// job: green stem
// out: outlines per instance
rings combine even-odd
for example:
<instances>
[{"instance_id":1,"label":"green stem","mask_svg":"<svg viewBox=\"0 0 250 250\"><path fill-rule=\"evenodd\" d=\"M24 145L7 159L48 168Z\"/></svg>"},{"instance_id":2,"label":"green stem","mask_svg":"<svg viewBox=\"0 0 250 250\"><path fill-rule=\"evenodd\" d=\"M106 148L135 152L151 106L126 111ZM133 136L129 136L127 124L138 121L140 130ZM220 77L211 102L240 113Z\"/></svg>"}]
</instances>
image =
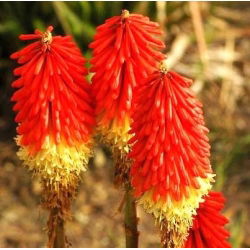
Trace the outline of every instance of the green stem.
<instances>
[{"instance_id":1,"label":"green stem","mask_svg":"<svg viewBox=\"0 0 250 250\"><path fill-rule=\"evenodd\" d=\"M126 241L126 248L138 248L138 241L139 233L137 229L138 220L137 215L136 206L135 201L131 194L131 190L130 186L127 186L126 188L125 199L125 203L124 222L125 231Z\"/></svg>"}]
</instances>

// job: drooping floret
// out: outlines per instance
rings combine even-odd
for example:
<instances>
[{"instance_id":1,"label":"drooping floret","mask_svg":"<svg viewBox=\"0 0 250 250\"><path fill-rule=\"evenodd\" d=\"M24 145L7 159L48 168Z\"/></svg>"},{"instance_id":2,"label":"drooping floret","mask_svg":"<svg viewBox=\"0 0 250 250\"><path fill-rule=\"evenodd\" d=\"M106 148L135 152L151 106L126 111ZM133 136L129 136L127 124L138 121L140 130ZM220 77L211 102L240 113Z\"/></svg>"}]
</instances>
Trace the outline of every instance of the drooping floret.
<instances>
[{"instance_id":1,"label":"drooping floret","mask_svg":"<svg viewBox=\"0 0 250 250\"><path fill-rule=\"evenodd\" d=\"M89 47L93 49L93 57L91 60L92 66L91 71L95 73L92 79L92 91L95 98L97 122L97 129L103 142L111 147L115 157L120 164L124 167L127 163L126 155L129 150L127 143L130 137L128 130L130 129L133 92L135 87L142 82L144 78L156 68L158 61L163 59L164 55L158 51L164 48L164 43L157 38L161 33L158 24L149 20L149 18L138 14L131 14L125 9L120 16L115 16L105 21L105 23L97 27L97 32L94 38L94 42L91 43Z\"/></svg>"},{"instance_id":2,"label":"drooping floret","mask_svg":"<svg viewBox=\"0 0 250 250\"><path fill-rule=\"evenodd\" d=\"M132 185L134 189L135 196L139 198L139 203L143 205L146 210L151 213L163 224L167 234L171 234L173 238L168 240L170 246L180 246L187 235L187 231L192 223L192 216L202 200L202 196L206 194L211 188L211 181L214 181L209 159L210 153L210 147L207 135L208 129L205 127L202 108L202 104L197 100L190 90L191 81L174 72L167 70L163 63L159 70L154 71L136 90L134 99L135 111L132 116L133 121L130 133L134 135L129 142L131 145L131 152L129 155L133 162L130 173Z\"/></svg>"},{"instance_id":3,"label":"drooping floret","mask_svg":"<svg viewBox=\"0 0 250 250\"><path fill-rule=\"evenodd\" d=\"M228 231L223 227L229 222L227 218L220 213L224 207L225 199L221 193L219 192L210 191L206 197L204 202L200 204L199 208L197 210L197 215L193 219L193 225L189 231L189 235L184 245L185 248L229 248L231 247L228 241L230 235Z\"/></svg>"},{"instance_id":4,"label":"drooping floret","mask_svg":"<svg viewBox=\"0 0 250 250\"><path fill-rule=\"evenodd\" d=\"M18 154L19 158L24 161L26 166L41 178L44 189L44 204L48 207L62 207L65 211L61 212L67 214L70 204L69 200L71 200L76 191L80 173L87 167L88 160L91 154L91 135L93 127L95 123L94 114L94 107L90 93L90 86L85 79L87 71L84 65L85 61L79 49L73 41L71 36L52 36L53 27L51 26L44 32L36 30L34 34L23 35L19 36L21 40L37 40L19 51L11 55L11 59L16 59L21 66L14 70L14 75L19 77L12 84L13 87L18 89L13 95L11 100L16 102L13 109L17 112L15 120L18 124L17 133L18 131L17 143L20 147Z\"/></svg>"},{"instance_id":5,"label":"drooping floret","mask_svg":"<svg viewBox=\"0 0 250 250\"><path fill-rule=\"evenodd\" d=\"M81 142L87 142L94 124L93 113L93 106L90 94L90 86L85 79L87 71L84 67L85 60L80 51L70 36L52 36L51 32L53 28L51 26L43 33L37 29L34 34L20 36L20 40L39 40L32 43L21 50L11 55L11 59L16 59L21 66L14 70L14 75L19 78L11 84L12 86L19 89L13 95L11 100L16 102L14 109L17 113L15 120L18 124L17 132L21 136L20 143L21 145L29 147L31 153L39 152L47 136L56 144L65 143L70 146L76 141Z\"/></svg>"}]
</instances>

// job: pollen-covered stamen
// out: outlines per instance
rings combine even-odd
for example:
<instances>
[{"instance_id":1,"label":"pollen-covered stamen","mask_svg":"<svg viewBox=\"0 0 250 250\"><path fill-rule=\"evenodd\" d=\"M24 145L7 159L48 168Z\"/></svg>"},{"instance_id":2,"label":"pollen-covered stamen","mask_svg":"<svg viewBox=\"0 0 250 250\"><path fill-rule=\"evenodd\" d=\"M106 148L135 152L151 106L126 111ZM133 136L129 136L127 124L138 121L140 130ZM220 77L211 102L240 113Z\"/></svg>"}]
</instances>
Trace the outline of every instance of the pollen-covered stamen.
<instances>
[{"instance_id":1,"label":"pollen-covered stamen","mask_svg":"<svg viewBox=\"0 0 250 250\"><path fill-rule=\"evenodd\" d=\"M51 31L52 33L53 27L51 26L49 26L46 31L47 32L42 33L41 36L41 41L43 45L43 51L45 52L47 49L50 50L50 44L52 43L53 37Z\"/></svg>"},{"instance_id":2,"label":"pollen-covered stamen","mask_svg":"<svg viewBox=\"0 0 250 250\"><path fill-rule=\"evenodd\" d=\"M42 43L46 44L50 44L52 41L52 36L51 32L47 31L43 33L42 38Z\"/></svg>"},{"instance_id":3,"label":"pollen-covered stamen","mask_svg":"<svg viewBox=\"0 0 250 250\"><path fill-rule=\"evenodd\" d=\"M52 33L51 33L53 29L53 27L51 26L49 26L46 31L46 32L43 33L42 36L41 40L43 44L47 45L51 44L53 37L52 38Z\"/></svg>"},{"instance_id":4,"label":"pollen-covered stamen","mask_svg":"<svg viewBox=\"0 0 250 250\"><path fill-rule=\"evenodd\" d=\"M160 72L164 74L165 74L169 71L168 70L167 64L165 60L164 60L160 63L159 68Z\"/></svg>"},{"instance_id":5,"label":"pollen-covered stamen","mask_svg":"<svg viewBox=\"0 0 250 250\"><path fill-rule=\"evenodd\" d=\"M122 9L122 14L121 15L123 19L125 19L129 17L130 15L129 11L125 9L123 11Z\"/></svg>"}]
</instances>

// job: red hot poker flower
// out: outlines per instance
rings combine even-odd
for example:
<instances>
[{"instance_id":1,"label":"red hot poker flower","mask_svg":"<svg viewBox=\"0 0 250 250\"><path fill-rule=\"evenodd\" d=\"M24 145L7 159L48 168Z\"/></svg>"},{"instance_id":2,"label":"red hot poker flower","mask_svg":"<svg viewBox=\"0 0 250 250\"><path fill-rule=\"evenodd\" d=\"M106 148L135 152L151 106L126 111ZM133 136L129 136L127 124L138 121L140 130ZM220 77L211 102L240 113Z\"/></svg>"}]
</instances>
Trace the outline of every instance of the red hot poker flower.
<instances>
[{"instance_id":1,"label":"red hot poker flower","mask_svg":"<svg viewBox=\"0 0 250 250\"><path fill-rule=\"evenodd\" d=\"M227 240L230 234L224 227L228 222L228 219L223 216L220 212L224 207L225 200L222 194L219 192L210 191L208 195L205 198L205 202L201 203L197 211L197 215L194 216L192 228L189 231L189 235L185 245L186 248L227 248L231 247Z\"/></svg>"},{"instance_id":2,"label":"red hot poker flower","mask_svg":"<svg viewBox=\"0 0 250 250\"><path fill-rule=\"evenodd\" d=\"M23 35L19 36L21 40L37 40L23 49L11 55L11 59L17 59L22 66L14 70L14 75L20 77L13 82L12 86L20 89L12 96L12 101L15 101L14 111L18 112L15 120L19 125L17 130L21 137L20 144L29 147L30 153L38 152L41 148L47 135L52 138L56 144L63 142L73 146L74 141L80 141L84 142L88 141L91 129L94 122L92 115L93 109L90 96L90 86L84 78L87 72L83 66L85 61L79 49L72 40L71 36L56 36L52 37L51 32L54 28L51 26L43 33L36 29L35 34Z\"/></svg>"},{"instance_id":3,"label":"red hot poker flower","mask_svg":"<svg viewBox=\"0 0 250 250\"><path fill-rule=\"evenodd\" d=\"M144 78L155 69L158 60L162 60L164 56L156 50L164 48L164 44L153 36L162 34L158 24L150 21L149 18L138 14L130 14L125 9L121 16L116 16L106 20L105 24L97 27L97 33L94 38L95 41L91 43L89 47L94 49L93 54L93 58L91 62L93 65L91 71L96 73L93 78L93 91L96 97L97 113L99 115L103 113L102 122L109 123L111 119L123 119L125 115L129 115L131 107L132 95L133 88Z\"/></svg>"},{"instance_id":4,"label":"red hot poker flower","mask_svg":"<svg viewBox=\"0 0 250 250\"><path fill-rule=\"evenodd\" d=\"M182 246L182 240L186 237L188 229L192 223L192 216L202 200L202 196L207 193L210 188L213 177L209 159L210 151L207 135L208 129L205 127L202 109L202 105L195 97L190 90L191 81L181 76L174 72L168 72L165 66L162 64L161 69L152 73L143 84L136 89L135 96L135 103L136 109L132 116L133 121L130 133L135 135L129 142L132 146L129 156L134 160L131 169L131 182L135 191L135 195L148 212L152 213L161 221L167 221L167 230L171 230L176 231L180 234L180 238L172 239L174 241L172 246Z\"/></svg>"},{"instance_id":5,"label":"red hot poker flower","mask_svg":"<svg viewBox=\"0 0 250 250\"><path fill-rule=\"evenodd\" d=\"M70 208L70 202L76 191L80 173L86 169L91 150L90 146L91 140L91 133L95 120L93 116L94 110L90 93L90 86L85 79L87 71L84 67L85 60L80 51L70 36L52 36L51 31L54 29L50 26L45 33L38 30L33 34L19 36L21 40L37 40L19 51L11 55L11 59L16 59L21 66L14 70L14 75L20 77L13 82L12 86L19 89L13 94L12 101L16 102L13 110L18 112L15 121L19 124L17 129L18 135L17 142L20 147L18 155L24 162L26 166L41 178L44 185L44 205L49 208L62 207L62 213L68 216L68 211Z\"/></svg>"},{"instance_id":6,"label":"red hot poker flower","mask_svg":"<svg viewBox=\"0 0 250 250\"><path fill-rule=\"evenodd\" d=\"M154 37L161 34L158 24L149 20L149 18L138 14L131 14L125 9L120 16L116 16L106 20L105 23L97 27L97 33L94 38L95 41L91 43L89 47L93 49L93 58L91 62L93 65L91 71L95 73L92 79L92 88L96 103L97 126L98 131L102 136L102 140L107 144L111 146L114 153L114 148L118 149L122 154L126 155L128 151L127 141L130 138L127 132L130 128L131 108L133 92L134 87L156 68L157 62L165 57L159 50L165 47L162 41Z\"/></svg>"}]
</instances>

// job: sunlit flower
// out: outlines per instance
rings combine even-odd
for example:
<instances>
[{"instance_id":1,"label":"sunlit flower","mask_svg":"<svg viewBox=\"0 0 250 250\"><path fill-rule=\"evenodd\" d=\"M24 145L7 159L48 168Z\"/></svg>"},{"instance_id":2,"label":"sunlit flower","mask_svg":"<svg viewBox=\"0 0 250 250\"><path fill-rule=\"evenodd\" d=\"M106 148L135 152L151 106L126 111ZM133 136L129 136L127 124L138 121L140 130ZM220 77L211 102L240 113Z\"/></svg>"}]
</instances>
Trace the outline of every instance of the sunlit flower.
<instances>
[{"instance_id":1,"label":"sunlit flower","mask_svg":"<svg viewBox=\"0 0 250 250\"><path fill-rule=\"evenodd\" d=\"M210 148L207 135L208 131L204 124L202 105L194 96L189 89L191 81L174 72L169 72L163 63L158 70L154 71L141 86L136 89L134 102L136 109L132 116L133 121L130 133L135 135L128 141L132 145L130 156L133 161L131 169L131 182L134 189L135 196L139 199L138 203L142 205L146 211L153 214L157 219L161 225L164 245L178 247L183 245L183 241L186 237L188 228L192 225L192 217L202 200L203 195L207 194L213 180L213 175L209 160Z\"/></svg>"},{"instance_id":2,"label":"sunlit flower","mask_svg":"<svg viewBox=\"0 0 250 250\"><path fill-rule=\"evenodd\" d=\"M24 162L25 165L41 177L45 192L45 205L49 207L62 206L69 206L67 199L72 197L75 193L80 173L86 168L90 154L91 132L94 123L93 112L93 108L90 95L90 86L84 78L87 72L84 66L85 61L79 49L69 36L52 36L51 32L54 28L50 26L44 33L38 30L33 34L23 35L19 36L21 40L37 40L19 51L11 55L11 59L17 59L18 63L23 65L14 70L14 75L20 77L12 83L12 86L19 89L13 94L12 101L16 102L13 108L17 113L15 120L18 124L17 133L18 131L17 143L20 147L18 155Z\"/></svg>"},{"instance_id":3,"label":"sunlit flower","mask_svg":"<svg viewBox=\"0 0 250 250\"><path fill-rule=\"evenodd\" d=\"M91 62L93 65L91 71L95 73L92 79L92 88L96 103L96 110L98 131L101 136L101 140L112 148L115 157L118 158L117 162L124 167L127 161L126 156L129 150L127 143L130 137L128 133L130 128L132 99L134 87L138 85L145 77L155 69L158 61L163 59L164 55L159 50L164 48L164 44L156 36L161 34L158 24L149 20L149 18L138 14L130 14L127 10L123 10L121 16L115 16L105 21L105 23L97 27L97 32L94 38L94 42L90 43L90 48L93 48L93 58ZM126 175L126 170L122 169L116 169L118 176Z\"/></svg>"},{"instance_id":4,"label":"sunlit flower","mask_svg":"<svg viewBox=\"0 0 250 250\"><path fill-rule=\"evenodd\" d=\"M220 213L224 206L225 200L222 194L218 192L210 191L208 195L205 197L205 201L201 203L197 211L197 215L193 219L193 226L189 231L189 235L184 247L189 248L228 248L232 246L228 243L228 239L230 235L228 231L223 227L228 223L228 219Z\"/></svg>"}]
</instances>

